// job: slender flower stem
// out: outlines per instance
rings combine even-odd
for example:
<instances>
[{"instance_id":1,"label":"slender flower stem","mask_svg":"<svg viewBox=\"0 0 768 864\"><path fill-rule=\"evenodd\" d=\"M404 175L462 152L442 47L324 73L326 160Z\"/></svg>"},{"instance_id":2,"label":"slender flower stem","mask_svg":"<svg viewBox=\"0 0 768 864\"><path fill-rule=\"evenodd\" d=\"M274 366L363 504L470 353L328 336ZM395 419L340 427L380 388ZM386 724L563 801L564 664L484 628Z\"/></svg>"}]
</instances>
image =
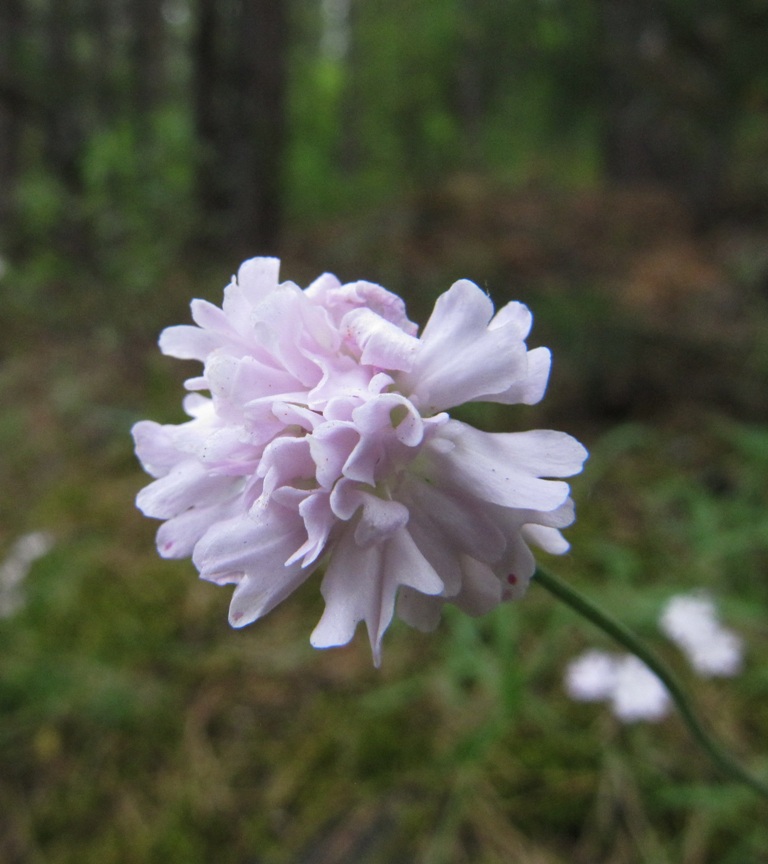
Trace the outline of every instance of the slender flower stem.
<instances>
[{"instance_id":1,"label":"slender flower stem","mask_svg":"<svg viewBox=\"0 0 768 864\"><path fill-rule=\"evenodd\" d=\"M536 582L579 614L600 628L645 663L665 685L692 735L714 763L728 776L749 786L764 797L768 798L768 783L750 773L703 728L689 700L678 681L657 656L643 644L629 629L571 586L549 572L537 569L534 578Z\"/></svg>"}]
</instances>

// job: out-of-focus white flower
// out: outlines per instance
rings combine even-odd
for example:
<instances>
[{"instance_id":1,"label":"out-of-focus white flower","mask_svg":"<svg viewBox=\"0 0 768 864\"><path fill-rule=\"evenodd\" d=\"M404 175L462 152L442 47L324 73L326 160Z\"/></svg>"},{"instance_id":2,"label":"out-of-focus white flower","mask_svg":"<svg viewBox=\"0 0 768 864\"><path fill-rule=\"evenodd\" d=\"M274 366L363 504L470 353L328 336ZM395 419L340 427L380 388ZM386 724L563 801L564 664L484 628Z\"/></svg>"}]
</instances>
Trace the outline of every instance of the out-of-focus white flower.
<instances>
[{"instance_id":1,"label":"out-of-focus white flower","mask_svg":"<svg viewBox=\"0 0 768 864\"><path fill-rule=\"evenodd\" d=\"M731 677L741 670L743 655L743 642L737 634L721 626L713 599L703 591L689 594L674 595L665 605L659 619L660 629L685 652L694 669L701 675L709 677Z\"/></svg>"},{"instance_id":2,"label":"out-of-focus white flower","mask_svg":"<svg viewBox=\"0 0 768 864\"><path fill-rule=\"evenodd\" d=\"M570 697L578 701L600 701L610 698L616 683L618 659L613 655L600 650L594 649L585 652L570 663L566 669L565 680L566 691Z\"/></svg>"},{"instance_id":3,"label":"out-of-focus white flower","mask_svg":"<svg viewBox=\"0 0 768 864\"><path fill-rule=\"evenodd\" d=\"M6 618L11 616L23 606L24 600L22 589L22 584L27 575L32 564L39 558L45 555L52 547L54 539L46 532L39 531L22 535L12 546L6 558L0 565L0 618Z\"/></svg>"},{"instance_id":4,"label":"out-of-focus white flower","mask_svg":"<svg viewBox=\"0 0 768 864\"><path fill-rule=\"evenodd\" d=\"M303 291L291 282L278 282L278 259L258 258L246 261L225 291L222 309L200 299L192 302L193 325L165 329L159 343L166 355L203 362L203 374L186 382L191 393L183 403L192 420L177 426L144 421L133 428L137 454L155 481L140 492L136 502L145 515L164 520L157 537L159 554L170 558L192 557L203 579L236 586L230 609L230 624L241 628L268 613L322 564L327 564L321 588L327 607L310 640L316 648L347 644L361 620L366 623L376 665L380 662L381 639L395 612L414 627L434 628L444 603L451 602L473 615L522 595L536 567L529 543L556 554L569 548L559 531L575 519L568 484L559 479L579 472L587 453L573 437L552 430L488 434L449 417L447 410L469 401L535 404L544 395L550 367L549 350L525 347L533 316L522 303L511 302L495 313L489 297L469 280L459 280L441 297L420 337L399 296L365 280L344 285L327 273Z\"/></svg>"},{"instance_id":5,"label":"out-of-focus white flower","mask_svg":"<svg viewBox=\"0 0 768 864\"><path fill-rule=\"evenodd\" d=\"M719 628L715 604L710 596L703 592L675 595L668 600L662 610L659 620L660 629L671 639L680 645L688 645L708 636Z\"/></svg>"},{"instance_id":6,"label":"out-of-focus white flower","mask_svg":"<svg viewBox=\"0 0 768 864\"><path fill-rule=\"evenodd\" d=\"M617 661L616 678L610 699L612 709L616 717L624 722L633 722L642 720L654 722L664 718L669 711L670 699L668 691L660 680L643 662L633 655L625 655Z\"/></svg>"},{"instance_id":7,"label":"out-of-focus white flower","mask_svg":"<svg viewBox=\"0 0 768 864\"><path fill-rule=\"evenodd\" d=\"M571 662L566 669L565 688L569 696L578 701L607 701L616 717L623 722L656 721L666 716L669 708L669 695L665 687L655 674L633 655L619 655L597 650L589 650Z\"/></svg>"}]
</instances>

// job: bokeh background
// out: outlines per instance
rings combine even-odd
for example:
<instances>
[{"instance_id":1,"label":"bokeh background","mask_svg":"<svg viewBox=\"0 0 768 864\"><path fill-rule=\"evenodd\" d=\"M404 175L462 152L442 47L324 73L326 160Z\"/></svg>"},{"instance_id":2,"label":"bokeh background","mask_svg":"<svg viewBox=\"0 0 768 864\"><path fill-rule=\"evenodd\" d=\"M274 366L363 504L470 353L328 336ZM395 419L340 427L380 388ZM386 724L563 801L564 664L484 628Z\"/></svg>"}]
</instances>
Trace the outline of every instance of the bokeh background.
<instances>
[{"instance_id":1,"label":"bokeh background","mask_svg":"<svg viewBox=\"0 0 768 864\"><path fill-rule=\"evenodd\" d=\"M476 621L448 612L436 634L425 636L396 623L386 636L383 669L373 670L363 633L348 648L315 653L307 637L322 608L317 579L258 624L236 633L225 624L229 592L198 581L192 563L160 561L153 550L154 525L134 511L133 497L146 480L133 457L129 426L140 418L180 422L181 383L193 366L161 357L155 343L161 327L186 321L193 295L216 301L242 258L279 254L284 276L304 285L322 271L380 282L406 298L413 319L424 323L435 297L459 277L472 278L500 305L513 297L531 305L536 321L530 345L549 344L556 358L549 393L542 406L473 410L471 421L497 431L551 425L581 437L593 456L573 485L579 513L569 556L546 563L634 627L676 669L714 732L757 772L768 773L768 7L765 0L78 0L2 0L0 10L0 613L0 860L9 864L391 864L750 864L768 861L766 805L718 774L696 750L679 718L622 726L605 706L571 702L562 688L567 662L587 647L612 648L606 638L534 586L524 601ZM724 622L745 639L744 669L732 680L702 680L658 631L658 612L669 595L701 587L716 597ZM19 543L32 532L46 532L45 555L20 557Z\"/></svg>"}]
</instances>

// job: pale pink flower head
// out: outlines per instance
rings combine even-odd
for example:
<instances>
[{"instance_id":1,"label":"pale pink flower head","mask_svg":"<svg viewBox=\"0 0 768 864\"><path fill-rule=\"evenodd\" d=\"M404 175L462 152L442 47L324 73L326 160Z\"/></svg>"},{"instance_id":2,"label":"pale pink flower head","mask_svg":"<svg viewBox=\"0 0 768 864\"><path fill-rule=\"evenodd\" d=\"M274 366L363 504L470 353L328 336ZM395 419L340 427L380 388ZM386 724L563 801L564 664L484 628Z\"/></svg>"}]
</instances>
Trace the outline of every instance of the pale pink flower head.
<instances>
[{"instance_id":1,"label":"pale pink flower head","mask_svg":"<svg viewBox=\"0 0 768 864\"><path fill-rule=\"evenodd\" d=\"M320 568L325 610L310 639L317 648L347 644L361 620L366 624L376 665L380 663L382 637L395 613L417 628L433 629L447 601L476 616L522 594L536 568L530 544L557 554L569 548L559 531L575 519L566 478L580 471L587 451L568 434L543 430L508 433L485 433L448 416L449 409L471 401L532 404L542 399L549 375L550 351L525 347L533 317L523 303L511 302L495 313L489 297L469 280L458 281L440 297L420 337L399 296L365 280L347 284L326 273L304 290L278 278L278 259L257 258L246 261L225 291L222 308L202 300L192 301L193 326L170 327L161 334L160 347L166 355L203 362L202 374L187 381L184 406L191 419L177 426L141 421L133 429L137 453L146 471L157 479L139 493L136 503L145 515L164 520L157 534L158 551L166 558L191 557L205 580L235 585L229 622L239 628L265 615Z\"/></svg>"}]
</instances>

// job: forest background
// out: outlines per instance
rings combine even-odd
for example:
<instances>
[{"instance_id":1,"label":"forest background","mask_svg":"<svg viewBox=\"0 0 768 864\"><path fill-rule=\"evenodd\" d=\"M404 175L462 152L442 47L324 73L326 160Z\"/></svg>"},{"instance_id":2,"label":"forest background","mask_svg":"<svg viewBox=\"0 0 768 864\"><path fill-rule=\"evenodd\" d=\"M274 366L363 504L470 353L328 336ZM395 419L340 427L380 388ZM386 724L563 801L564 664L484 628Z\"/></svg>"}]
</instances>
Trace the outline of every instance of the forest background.
<instances>
[{"instance_id":1,"label":"forest background","mask_svg":"<svg viewBox=\"0 0 768 864\"><path fill-rule=\"evenodd\" d=\"M156 560L152 526L133 509L133 496L145 481L130 450L129 426L142 417L179 423L184 364L160 358L155 341L162 326L187 321L191 296L215 301L242 258L269 253L283 258L283 275L303 285L325 270L379 282L406 297L411 317L423 324L435 297L459 277L477 281L498 304L520 298L535 312L533 343L550 345L556 358L550 392L536 409L475 409L471 421L491 430L553 424L584 439L593 457L574 487L579 513L570 556L549 564L637 628L676 668L716 731L741 757L766 773L768 732L768 579L768 2L758 0L329 0L1 0L0 5L0 388L0 547L9 562L19 537L43 530L53 545L19 584L0 581L0 859L9 862L419 863L768 862L765 808L698 759L679 719L624 727L602 706L573 704L562 691L563 668L583 648L609 642L533 588L524 602L473 622L449 614L432 637L395 626L388 635L383 671L372 671L363 638L346 649L318 654L306 642L321 603L314 581L297 600L242 633L226 627L227 593L196 582L192 564ZM746 642L745 670L734 681L701 681L660 637L656 620L664 598L702 586Z\"/></svg>"}]
</instances>

